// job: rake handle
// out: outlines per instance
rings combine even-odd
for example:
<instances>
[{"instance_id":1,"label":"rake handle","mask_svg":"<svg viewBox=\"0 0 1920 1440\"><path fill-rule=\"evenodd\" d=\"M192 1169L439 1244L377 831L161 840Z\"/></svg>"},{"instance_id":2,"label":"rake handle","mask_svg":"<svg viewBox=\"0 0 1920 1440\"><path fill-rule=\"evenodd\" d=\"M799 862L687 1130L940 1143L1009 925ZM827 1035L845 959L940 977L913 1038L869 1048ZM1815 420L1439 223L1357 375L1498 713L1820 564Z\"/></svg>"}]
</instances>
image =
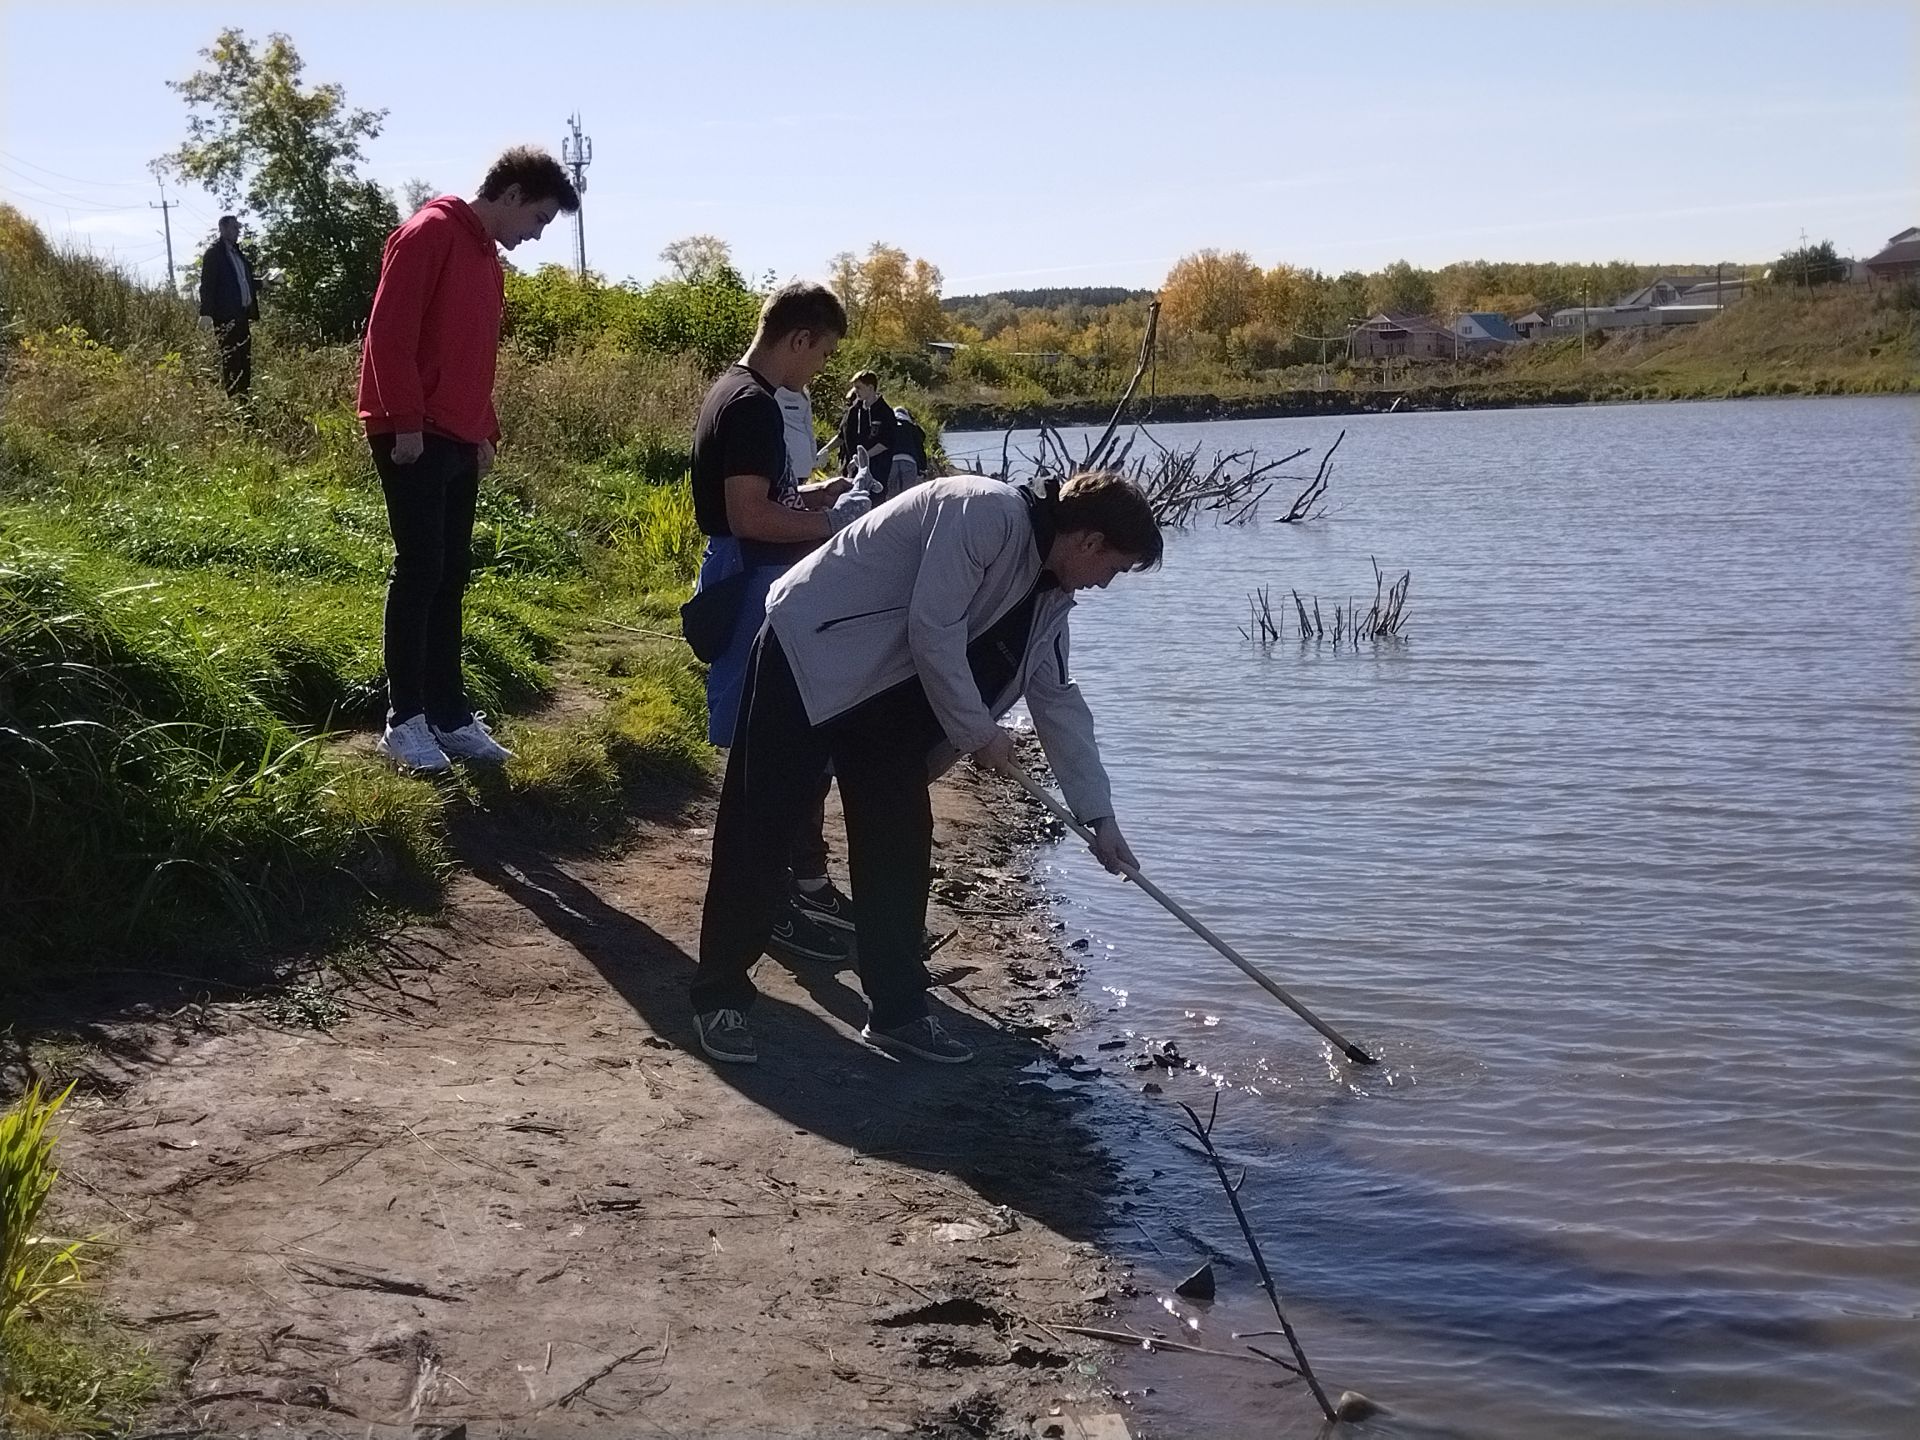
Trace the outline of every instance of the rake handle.
<instances>
[{"instance_id":1,"label":"rake handle","mask_svg":"<svg viewBox=\"0 0 1920 1440\"><path fill-rule=\"evenodd\" d=\"M1120 872L1228 960L1296 1014L1356 1064L1375 1064L1375 1057L1349 1041L1315 1015L1256 965L1249 961L1134 867L1119 861ZM1009 772L1021 787L1090 845L1097 844L1095 834L1080 822L1021 766L1014 764Z\"/></svg>"}]
</instances>

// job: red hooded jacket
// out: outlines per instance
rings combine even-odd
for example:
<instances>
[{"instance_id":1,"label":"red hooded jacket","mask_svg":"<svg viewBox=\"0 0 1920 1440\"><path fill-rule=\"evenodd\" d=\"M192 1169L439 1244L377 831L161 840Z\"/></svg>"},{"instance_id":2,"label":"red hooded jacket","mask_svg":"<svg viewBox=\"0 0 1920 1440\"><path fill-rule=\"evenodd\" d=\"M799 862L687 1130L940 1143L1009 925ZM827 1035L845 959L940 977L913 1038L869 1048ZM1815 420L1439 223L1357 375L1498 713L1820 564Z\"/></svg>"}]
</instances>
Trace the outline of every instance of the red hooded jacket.
<instances>
[{"instance_id":1,"label":"red hooded jacket","mask_svg":"<svg viewBox=\"0 0 1920 1440\"><path fill-rule=\"evenodd\" d=\"M381 277L365 334L357 405L368 434L426 431L468 443L499 442L500 434L492 399L504 296L504 276L495 243L469 205L455 196L444 196L428 203L390 235L384 247Z\"/></svg>"}]
</instances>

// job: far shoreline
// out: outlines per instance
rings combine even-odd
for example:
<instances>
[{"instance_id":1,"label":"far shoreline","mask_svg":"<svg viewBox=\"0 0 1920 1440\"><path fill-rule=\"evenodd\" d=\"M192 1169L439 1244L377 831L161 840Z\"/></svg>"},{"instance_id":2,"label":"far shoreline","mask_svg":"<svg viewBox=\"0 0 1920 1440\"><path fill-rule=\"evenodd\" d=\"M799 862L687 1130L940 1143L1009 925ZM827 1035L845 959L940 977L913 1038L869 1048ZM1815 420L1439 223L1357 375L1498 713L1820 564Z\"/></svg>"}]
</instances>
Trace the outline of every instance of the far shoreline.
<instances>
[{"instance_id":1,"label":"far shoreline","mask_svg":"<svg viewBox=\"0 0 1920 1440\"><path fill-rule=\"evenodd\" d=\"M1785 398L1913 395L1920 382L1896 389L1851 385L1821 377L1803 381L1782 379L1737 383L1729 387L1678 389L1648 385L1476 385L1411 387L1403 390L1299 389L1241 396L1200 393L1157 396L1144 408L1136 398L1129 422L1189 423L1290 418L1314 418L1373 414L1568 407L1594 405ZM1112 400L1078 399L1019 404L972 402L934 406L943 431L967 433L1105 424L1113 416Z\"/></svg>"}]
</instances>

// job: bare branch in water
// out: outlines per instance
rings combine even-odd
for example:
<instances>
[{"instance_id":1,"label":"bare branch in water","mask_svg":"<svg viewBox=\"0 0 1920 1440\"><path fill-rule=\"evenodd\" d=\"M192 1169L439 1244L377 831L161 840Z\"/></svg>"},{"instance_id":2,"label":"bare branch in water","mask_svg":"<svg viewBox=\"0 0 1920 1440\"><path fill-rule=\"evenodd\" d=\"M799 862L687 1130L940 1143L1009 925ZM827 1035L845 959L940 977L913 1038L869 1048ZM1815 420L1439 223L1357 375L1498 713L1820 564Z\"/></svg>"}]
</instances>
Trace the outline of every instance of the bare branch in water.
<instances>
[{"instance_id":1,"label":"bare branch in water","mask_svg":"<svg viewBox=\"0 0 1920 1440\"><path fill-rule=\"evenodd\" d=\"M1281 517L1278 523L1299 523L1325 517L1323 499L1327 488L1333 457L1345 435L1344 428L1320 462L1315 478L1296 499L1286 515Z\"/></svg>"},{"instance_id":2,"label":"bare branch in water","mask_svg":"<svg viewBox=\"0 0 1920 1440\"><path fill-rule=\"evenodd\" d=\"M1253 1259L1265 1291L1303 1378L1328 1421L1337 1423L1339 1416L1314 1374L1297 1337L1281 1308L1275 1284L1239 1199L1239 1186L1229 1180L1225 1166L1211 1140L1211 1132L1217 1113L1219 1095L1216 1091L1208 1120L1203 1123L1190 1105L1181 1104L1191 1123L1183 1126L1203 1148L1223 1188ZM1243 1170L1240 1183L1244 1184L1246 1176Z\"/></svg>"},{"instance_id":3,"label":"bare branch in water","mask_svg":"<svg viewBox=\"0 0 1920 1440\"><path fill-rule=\"evenodd\" d=\"M1333 642L1336 648L1343 642L1355 649L1362 640L1378 641L1400 639L1407 621L1406 607L1411 577L1410 569L1388 586L1376 558L1372 560L1377 587L1370 610L1363 615L1358 609L1357 602L1350 597L1343 606L1336 601L1332 609ZM1248 593L1250 624L1240 631L1247 639L1269 644L1283 638L1284 620L1276 622L1272 615L1267 587ZM1298 619L1300 641L1325 639L1325 622L1316 596L1304 601L1296 589L1290 593Z\"/></svg>"}]
</instances>

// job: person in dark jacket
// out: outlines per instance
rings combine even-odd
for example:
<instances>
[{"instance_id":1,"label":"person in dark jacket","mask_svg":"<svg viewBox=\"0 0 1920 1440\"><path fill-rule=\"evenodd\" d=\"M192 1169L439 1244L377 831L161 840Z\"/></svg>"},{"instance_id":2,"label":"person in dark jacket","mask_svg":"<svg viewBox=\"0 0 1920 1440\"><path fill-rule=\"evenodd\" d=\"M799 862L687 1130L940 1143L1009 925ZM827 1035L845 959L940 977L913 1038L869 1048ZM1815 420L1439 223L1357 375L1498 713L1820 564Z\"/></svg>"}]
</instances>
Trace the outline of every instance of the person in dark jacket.
<instances>
[{"instance_id":1,"label":"person in dark jacket","mask_svg":"<svg viewBox=\"0 0 1920 1440\"><path fill-rule=\"evenodd\" d=\"M926 433L904 406L894 408L893 413L896 423L893 456L886 485L886 497L890 498L919 483L926 475L927 466Z\"/></svg>"},{"instance_id":2,"label":"person in dark jacket","mask_svg":"<svg viewBox=\"0 0 1920 1440\"><path fill-rule=\"evenodd\" d=\"M873 477L884 486L889 475L896 423L892 408L880 392L876 373L866 369L853 378L839 436L839 448L844 474L852 475L856 461L856 452L864 448Z\"/></svg>"},{"instance_id":3,"label":"person in dark jacket","mask_svg":"<svg viewBox=\"0 0 1920 1440\"><path fill-rule=\"evenodd\" d=\"M259 318L258 287L252 262L239 248L240 226L236 217L228 213L218 219L219 238L203 253L199 286L199 314L210 322L220 349L223 388L229 396L243 401L249 393L251 376L251 323Z\"/></svg>"}]
</instances>

